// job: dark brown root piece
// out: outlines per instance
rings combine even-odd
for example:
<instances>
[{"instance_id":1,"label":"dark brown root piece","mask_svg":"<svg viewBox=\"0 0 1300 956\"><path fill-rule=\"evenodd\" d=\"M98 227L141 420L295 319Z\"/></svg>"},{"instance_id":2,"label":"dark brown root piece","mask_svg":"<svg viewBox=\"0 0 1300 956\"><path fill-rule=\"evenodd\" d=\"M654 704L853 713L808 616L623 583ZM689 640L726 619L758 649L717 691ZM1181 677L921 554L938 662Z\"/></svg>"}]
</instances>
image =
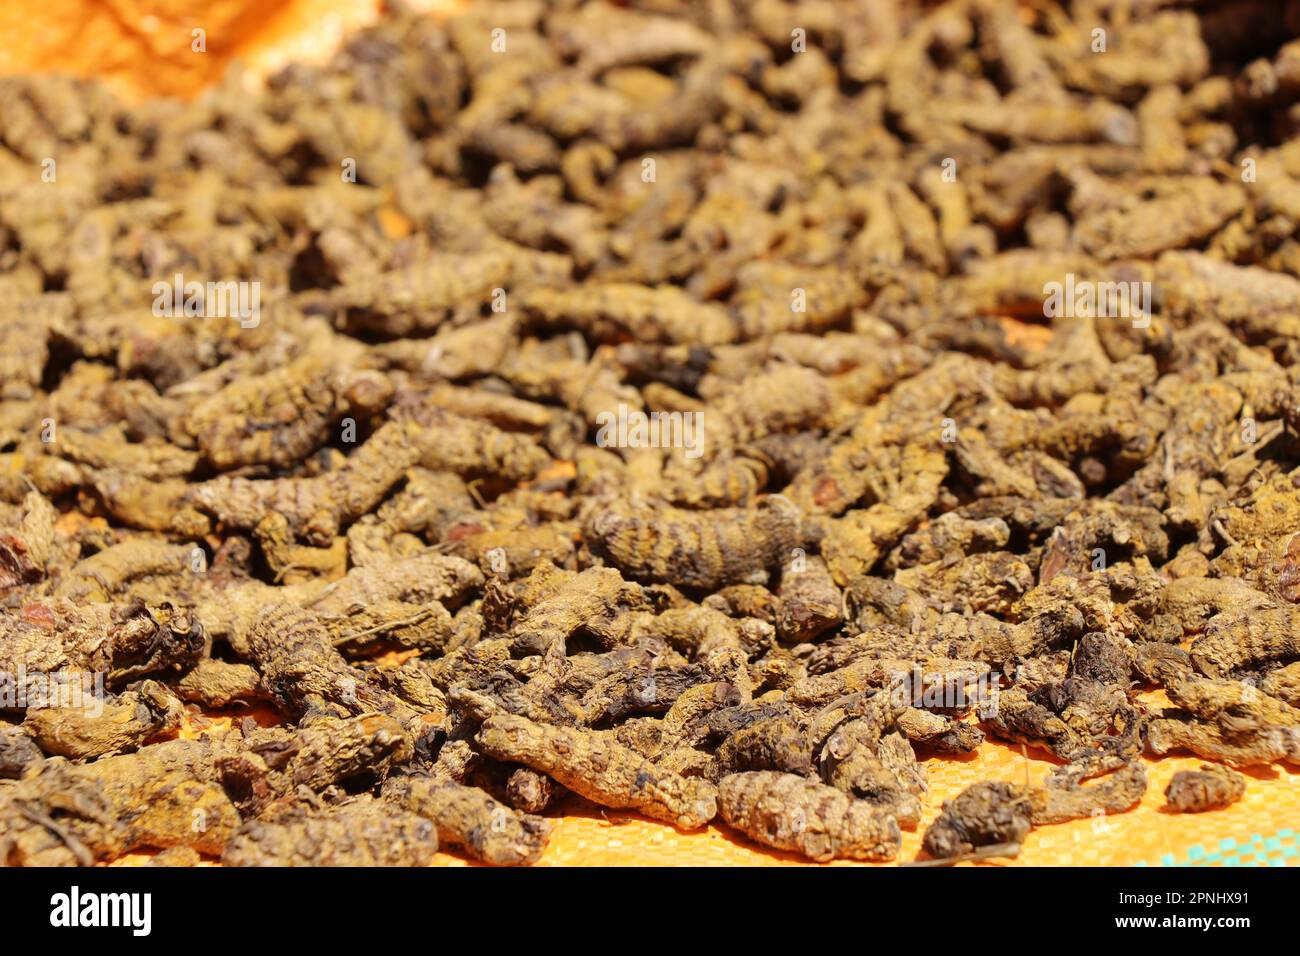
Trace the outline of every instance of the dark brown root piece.
<instances>
[{"instance_id":1,"label":"dark brown root piece","mask_svg":"<svg viewBox=\"0 0 1300 956\"><path fill-rule=\"evenodd\" d=\"M348 719L320 718L296 731L280 728L266 728L247 735L238 751L220 756L215 765L221 781L244 812L256 813L274 801L288 796L298 787L305 786L317 791L334 786L369 787L383 780L392 767L406 763L414 753L411 737L394 718L384 715L372 714Z\"/></svg>"},{"instance_id":2,"label":"dark brown root piece","mask_svg":"<svg viewBox=\"0 0 1300 956\"><path fill-rule=\"evenodd\" d=\"M29 768L33 768L44 759L44 755L28 733L19 727L0 725L0 779L18 779L25 775Z\"/></svg>"},{"instance_id":3,"label":"dark brown root piece","mask_svg":"<svg viewBox=\"0 0 1300 956\"><path fill-rule=\"evenodd\" d=\"M1175 773L1165 791L1167 809L1182 813L1194 813L1227 807L1241 799L1246 790L1246 782L1243 776L1227 768L1212 764L1203 764L1199 771L1180 771Z\"/></svg>"},{"instance_id":4,"label":"dark brown root piece","mask_svg":"<svg viewBox=\"0 0 1300 956\"><path fill-rule=\"evenodd\" d=\"M923 840L923 850L932 857L944 859L968 855L980 848L993 845L1022 844L1033 825L1035 795L1023 786L1002 782L982 782L970 786L955 798L945 802L941 813L926 831Z\"/></svg>"},{"instance_id":5,"label":"dark brown root piece","mask_svg":"<svg viewBox=\"0 0 1300 956\"><path fill-rule=\"evenodd\" d=\"M1042 788L1004 782L981 782L968 787L952 801L945 801L942 812L926 831L923 841L924 852L935 858L965 857L987 846L1008 844L1021 845L1032 827L1129 810L1139 801L1147 786L1147 775L1140 764L1132 763L1120 769L1102 782L1083 787L1082 778L1095 771L1083 765L1066 766L1055 772Z\"/></svg>"}]
</instances>

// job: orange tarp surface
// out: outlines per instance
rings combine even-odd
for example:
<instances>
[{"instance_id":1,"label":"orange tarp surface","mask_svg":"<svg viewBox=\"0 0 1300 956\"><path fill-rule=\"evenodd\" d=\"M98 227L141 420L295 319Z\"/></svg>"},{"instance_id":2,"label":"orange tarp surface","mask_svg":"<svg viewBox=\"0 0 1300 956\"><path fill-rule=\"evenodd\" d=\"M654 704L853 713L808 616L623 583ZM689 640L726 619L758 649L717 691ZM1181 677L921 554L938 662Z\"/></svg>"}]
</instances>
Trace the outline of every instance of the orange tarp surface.
<instances>
[{"instance_id":1,"label":"orange tarp surface","mask_svg":"<svg viewBox=\"0 0 1300 956\"><path fill-rule=\"evenodd\" d=\"M222 78L232 63L238 60L250 84L293 61L319 62L331 55L345 36L379 18L381 0L7 0L0 4L0 74L60 73L100 77L120 96L135 100L152 96L191 97ZM464 5L464 0L417 0L407 5L439 14ZM194 31L202 31L200 45Z\"/></svg>"},{"instance_id":2,"label":"orange tarp surface","mask_svg":"<svg viewBox=\"0 0 1300 956\"><path fill-rule=\"evenodd\" d=\"M1119 866L1234 865L1300 866L1300 768L1284 765L1248 769L1246 796L1231 808L1197 814L1175 814L1164 811L1164 790L1175 771L1199 768L1201 760L1186 755L1144 761L1149 775L1149 788L1139 805L1127 812L1035 829L1029 834L1018 858L961 865ZM743 866L812 865L796 855L769 850L719 825L688 833L629 812L610 810L570 797L551 814L555 826L540 866ZM975 754L961 760L947 756L921 757L929 785L921 827L904 833L900 862L918 859L922 833L944 803L970 784L989 779L1039 782L1057 765L1038 752L988 739ZM451 853L438 853L434 866L469 866L468 859ZM231 716L216 716L202 732L220 734L231 725ZM130 854L117 865L138 865L148 861L146 854ZM276 722L271 712L259 707L251 713L262 723ZM181 733L191 737L201 732L197 725L188 725ZM833 866L873 865L838 860Z\"/></svg>"}]
</instances>

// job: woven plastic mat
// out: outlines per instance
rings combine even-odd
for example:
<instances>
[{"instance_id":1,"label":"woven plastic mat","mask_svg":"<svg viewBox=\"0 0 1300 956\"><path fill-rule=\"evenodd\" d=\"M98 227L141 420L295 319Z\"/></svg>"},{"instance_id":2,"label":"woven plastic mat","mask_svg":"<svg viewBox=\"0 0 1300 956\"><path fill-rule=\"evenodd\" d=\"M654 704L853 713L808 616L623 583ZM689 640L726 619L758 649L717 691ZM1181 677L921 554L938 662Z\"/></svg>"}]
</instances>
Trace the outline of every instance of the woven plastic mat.
<instances>
[{"instance_id":1,"label":"woven plastic mat","mask_svg":"<svg viewBox=\"0 0 1300 956\"><path fill-rule=\"evenodd\" d=\"M1127 812L1035 829L1027 838L1019 857L977 865L1098 866L1171 866L1300 865L1300 775L1283 766L1247 772L1247 792L1238 804L1226 809L1198 814L1166 813L1163 792L1174 772L1201 766L1197 758L1170 757L1145 761L1151 782L1140 805ZM691 834L635 815L593 807L580 800L565 805L540 866L739 866L814 865L796 856L767 849L716 825ZM988 741L969 759L936 758L923 761L930 784L920 829L904 832L900 862L917 859L924 829L947 800L970 784L987 779L1024 780L1026 771L1037 782L1054 766L1051 762L1022 754L1019 748ZM438 865L465 865L462 859L439 853ZM873 865L838 861L831 866Z\"/></svg>"},{"instance_id":2,"label":"woven plastic mat","mask_svg":"<svg viewBox=\"0 0 1300 956\"><path fill-rule=\"evenodd\" d=\"M1143 759L1149 775L1149 786L1139 805L1126 812L1034 829L1028 836L1018 857L964 865L1101 866L1300 866L1300 768L1283 764L1246 769L1247 793L1230 808L1196 814L1174 814L1164 810L1164 790L1175 772L1200 767L1202 760L1188 756ZM815 865L795 855L765 848L719 825L688 833L636 814L599 807L572 796L549 812L554 828L540 866L752 866ZM993 779L1039 783L1057 764L1033 750L988 739L976 753L963 758L936 756L920 758L929 782L920 828L904 832L899 863L918 859L923 831L941 810L942 803L973 783ZM224 733L235 717L216 714L185 725L181 736ZM475 865L458 854L439 852L434 866ZM264 725L278 722L269 708L254 708L246 713ZM149 861L149 854L133 852L110 865L140 865ZM837 861L830 866L892 865Z\"/></svg>"}]
</instances>

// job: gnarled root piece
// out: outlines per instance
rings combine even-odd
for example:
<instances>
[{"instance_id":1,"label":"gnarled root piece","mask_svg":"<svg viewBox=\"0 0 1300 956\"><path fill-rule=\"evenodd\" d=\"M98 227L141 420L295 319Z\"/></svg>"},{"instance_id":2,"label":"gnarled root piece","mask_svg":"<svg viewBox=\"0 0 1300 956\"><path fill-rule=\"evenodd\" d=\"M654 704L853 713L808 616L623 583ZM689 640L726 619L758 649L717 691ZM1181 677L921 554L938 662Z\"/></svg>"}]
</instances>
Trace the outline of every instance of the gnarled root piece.
<instances>
[{"instance_id":1,"label":"gnarled root piece","mask_svg":"<svg viewBox=\"0 0 1300 956\"><path fill-rule=\"evenodd\" d=\"M1227 768L1213 764L1203 764L1199 771L1180 771L1175 773L1165 791L1167 809L1182 813L1194 813L1227 807L1241 799L1246 790L1246 782L1243 776Z\"/></svg>"},{"instance_id":2,"label":"gnarled root piece","mask_svg":"<svg viewBox=\"0 0 1300 956\"><path fill-rule=\"evenodd\" d=\"M138 600L117 604L92 604L80 607L69 600L29 603L19 615L0 616L0 671L10 675L75 671L106 675L105 682L111 690L146 675L187 667L198 660L205 644L204 630L192 613L166 605L148 606Z\"/></svg>"},{"instance_id":3,"label":"gnarled root piece","mask_svg":"<svg viewBox=\"0 0 1300 956\"><path fill-rule=\"evenodd\" d=\"M1029 786L1007 782L985 781L970 786L954 799L944 803L943 809L923 837L923 849L934 858L962 857L978 852L980 848L1006 844L1020 845L1033 827L1126 810L1135 805L1146 790L1147 778L1144 770L1138 763L1129 763L1103 782L1085 787L1080 782L1096 768L1081 764L1064 767L1049 777L1046 786Z\"/></svg>"},{"instance_id":4,"label":"gnarled root piece","mask_svg":"<svg viewBox=\"0 0 1300 956\"><path fill-rule=\"evenodd\" d=\"M228 866L419 866L429 864L438 847L438 837L433 823L415 814L399 810L370 798L360 798L321 812L315 808L293 805L264 819L247 821L230 840L221 861Z\"/></svg>"},{"instance_id":5,"label":"gnarled root piece","mask_svg":"<svg viewBox=\"0 0 1300 956\"><path fill-rule=\"evenodd\" d=\"M719 783L719 805L724 821L761 844L800 853L819 862L840 858L876 861L893 860L897 855L902 840L897 819L891 811L852 798L836 788L795 775L768 771L757 771L728 775Z\"/></svg>"},{"instance_id":6,"label":"gnarled root piece","mask_svg":"<svg viewBox=\"0 0 1300 956\"><path fill-rule=\"evenodd\" d=\"M1021 844L1032 828L1036 803L1042 803L1042 794L1024 786L998 781L985 781L970 786L952 800L946 801L940 814L927 830L923 839L923 850L934 858L948 858L970 854L978 848L998 844Z\"/></svg>"},{"instance_id":7,"label":"gnarled root piece","mask_svg":"<svg viewBox=\"0 0 1300 956\"><path fill-rule=\"evenodd\" d=\"M521 763L547 774L576 793L604 806L636 809L652 817L670 822L684 829L697 829L717 814L717 795L715 787L706 781L662 771L635 752L615 742L608 734L539 724L519 716L497 714L485 720L476 739L484 752L497 759Z\"/></svg>"},{"instance_id":8,"label":"gnarled root piece","mask_svg":"<svg viewBox=\"0 0 1300 956\"><path fill-rule=\"evenodd\" d=\"M474 858L498 865L525 865L535 863L544 851L551 826L544 818L517 812L493 799L481 790L450 781L440 781L425 777L406 776L389 780L384 786L384 796L412 812L433 822L443 845L462 849Z\"/></svg>"},{"instance_id":9,"label":"gnarled root piece","mask_svg":"<svg viewBox=\"0 0 1300 956\"><path fill-rule=\"evenodd\" d=\"M1300 710L1240 681L1210 679L1170 670L1166 672L1166 690L1170 699L1181 711L1167 712L1149 725L1147 736L1148 744L1153 753L1162 754L1176 748L1187 749L1201 757L1235 766L1267 763L1278 760L1300 761Z\"/></svg>"},{"instance_id":10,"label":"gnarled root piece","mask_svg":"<svg viewBox=\"0 0 1300 956\"><path fill-rule=\"evenodd\" d=\"M1069 766L1061 768L1049 777L1045 791L1045 802L1035 807L1032 818L1035 825L1059 823L1091 816L1099 816L1128 810L1138 802L1147 789L1147 776L1143 767L1135 761L1123 767L1099 782L1082 787L1083 776L1086 772L1082 766Z\"/></svg>"},{"instance_id":11,"label":"gnarled root piece","mask_svg":"<svg viewBox=\"0 0 1300 956\"><path fill-rule=\"evenodd\" d=\"M45 753L76 759L94 758L109 753L134 750L151 740L176 729L181 724L182 708L180 701L167 687L154 681L145 681L135 690L129 690L108 699L93 697L77 706L60 706L29 710L23 726Z\"/></svg>"},{"instance_id":12,"label":"gnarled root piece","mask_svg":"<svg viewBox=\"0 0 1300 956\"><path fill-rule=\"evenodd\" d=\"M382 780L392 767L409 761L414 751L411 738L394 718L376 713L349 719L321 718L295 732L281 728L264 728L247 737L239 751L218 757L216 770L230 794L245 812L258 812L275 800L289 796L299 785L318 790L335 785L376 782Z\"/></svg>"}]
</instances>

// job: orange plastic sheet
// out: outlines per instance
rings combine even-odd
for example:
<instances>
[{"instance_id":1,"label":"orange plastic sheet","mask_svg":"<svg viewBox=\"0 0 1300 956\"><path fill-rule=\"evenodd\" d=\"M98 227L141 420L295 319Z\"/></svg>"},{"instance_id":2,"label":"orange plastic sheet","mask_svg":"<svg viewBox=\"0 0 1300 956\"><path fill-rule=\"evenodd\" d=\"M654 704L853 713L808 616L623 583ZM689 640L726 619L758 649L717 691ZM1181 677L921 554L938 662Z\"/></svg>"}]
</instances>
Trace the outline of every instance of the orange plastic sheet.
<instances>
[{"instance_id":1,"label":"orange plastic sheet","mask_svg":"<svg viewBox=\"0 0 1300 956\"><path fill-rule=\"evenodd\" d=\"M1186 755L1144 760L1150 783L1140 804L1127 812L1039 828L1029 834L1018 857L960 865L1101 866L1300 866L1300 768L1283 764L1248 769L1246 796L1229 808L1197 814L1176 814L1165 811L1163 791L1176 771L1198 768L1202 761ZM538 866L744 866L815 865L798 856L762 847L719 825L688 833L633 813L600 808L577 798L568 798L552 814L554 827L549 845ZM920 828L904 832L899 862L918 860L923 831L939 812L943 802L975 782L992 779L1040 783L1056 764L1038 752L988 739L977 753L961 759L945 756L921 757L930 784ZM186 724L182 735L222 734L239 716L221 715ZM440 851L433 864L438 866L474 865L465 857ZM140 865L149 861L148 853L126 855L113 865ZM260 708L250 712L260 724L276 723L273 712ZM837 861L830 866L892 865Z\"/></svg>"},{"instance_id":2,"label":"orange plastic sheet","mask_svg":"<svg viewBox=\"0 0 1300 956\"><path fill-rule=\"evenodd\" d=\"M1028 836L1018 858L977 864L1059 866L1300 865L1300 775L1283 768L1248 774L1247 794L1234 807L1200 814L1172 814L1163 810L1163 791L1175 771L1200 767L1199 759L1175 757L1146 762L1151 782L1141 804L1128 812L1036 829ZM573 800L559 820L540 866L745 866L812 865L800 857L761 847L718 825L690 834L634 814L610 811ZM1024 780L1026 772L1038 783L1054 765L1049 761L1027 757L1016 747L989 742L968 760L939 757L923 761L931 785L920 829L904 832L900 862L918 859L921 836L944 802L970 784L987 779ZM462 859L439 853L438 865L466 865ZM838 860L830 866L873 865Z\"/></svg>"},{"instance_id":3,"label":"orange plastic sheet","mask_svg":"<svg viewBox=\"0 0 1300 956\"><path fill-rule=\"evenodd\" d=\"M63 73L99 77L119 95L131 101L154 96L189 98L225 77L233 62L239 62L243 81L250 87L290 62L319 62L329 57L347 35L379 18L381 0L6 0L0 4L0 74ZM408 5L437 15L465 6L465 0L408 0Z\"/></svg>"}]
</instances>

